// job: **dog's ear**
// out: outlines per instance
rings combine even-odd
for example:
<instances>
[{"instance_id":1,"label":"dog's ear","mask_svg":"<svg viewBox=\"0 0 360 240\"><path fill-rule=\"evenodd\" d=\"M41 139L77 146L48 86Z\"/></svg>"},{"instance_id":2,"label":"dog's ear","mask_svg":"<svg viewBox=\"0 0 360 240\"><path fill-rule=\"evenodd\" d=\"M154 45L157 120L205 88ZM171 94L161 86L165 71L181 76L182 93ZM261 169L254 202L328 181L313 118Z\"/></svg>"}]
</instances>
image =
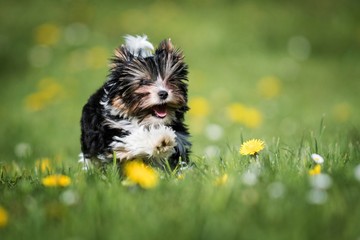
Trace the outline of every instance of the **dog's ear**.
<instances>
[{"instance_id":1,"label":"dog's ear","mask_svg":"<svg viewBox=\"0 0 360 240\"><path fill-rule=\"evenodd\" d=\"M180 49L176 49L173 45L170 38L168 39L166 39L161 42L160 43L158 48L156 52L156 53L165 52L169 53L173 55L179 59L180 60L182 60L184 57L182 51Z\"/></svg>"},{"instance_id":2,"label":"dog's ear","mask_svg":"<svg viewBox=\"0 0 360 240\"><path fill-rule=\"evenodd\" d=\"M114 50L114 54L113 58L111 58L109 66L112 68L116 68L117 66L121 65L126 62L131 60L131 54L124 45L121 45L121 46L117 48Z\"/></svg>"},{"instance_id":3,"label":"dog's ear","mask_svg":"<svg viewBox=\"0 0 360 240\"><path fill-rule=\"evenodd\" d=\"M167 40L164 40L160 43L158 48L155 53L158 57L161 75L163 79L167 79L171 77L174 79L179 79L186 80L187 78L187 66L184 62L184 56L182 52L179 48L175 48L172 43L170 39L165 39Z\"/></svg>"},{"instance_id":4,"label":"dog's ear","mask_svg":"<svg viewBox=\"0 0 360 240\"><path fill-rule=\"evenodd\" d=\"M170 39L166 39L162 41L159 45L159 50L163 50L167 52L171 52L174 51L174 47L172 43L171 44L171 39L169 38Z\"/></svg>"},{"instance_id":5,"label":"dog's ear","mask_svg":"<svg viewBox=\"0 0 360 240\"><path fill-rule=\"evenodd\" d=\"M130 58L130 54L124 45L119 46L121 47L115 49L114 53L115 57L115 61L116 60L120 62L125 62L129 60Z\"/></svg>"}]
</instances>

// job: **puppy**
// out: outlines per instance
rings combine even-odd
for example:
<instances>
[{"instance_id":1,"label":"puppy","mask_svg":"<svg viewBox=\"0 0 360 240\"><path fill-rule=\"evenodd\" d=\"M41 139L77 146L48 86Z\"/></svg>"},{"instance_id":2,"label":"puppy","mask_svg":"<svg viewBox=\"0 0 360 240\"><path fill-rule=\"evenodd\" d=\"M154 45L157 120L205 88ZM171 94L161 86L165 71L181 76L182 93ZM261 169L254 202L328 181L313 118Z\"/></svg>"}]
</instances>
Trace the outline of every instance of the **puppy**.
<instances>
[{"instance_id":1,"label":"puppy","mask_svg":"<svg viewBox=\"0 0 360 240\"><path fill-rule=\"evenodd\" d=\"M87 169L89 162L96 162L102 165L113 161L114 153L118 163L141 158L147 164L162 163L167 159L171 167L175 168L178 164L182 165L188 163L188 158L191 146L188 129L184 123L184 115L189 109L187 102L187 83L188 67L184 62L184 56L182 52L174 47L169 39L162 41L154 52L154 46L147 40L147 35L134 37L129 35L125 37L126 43L115 50L115 54L111 60L111 68L107 81L89 99L83 108L81 120L81 144L82 152L80 161Z\"/></svg>"}]
</instances>

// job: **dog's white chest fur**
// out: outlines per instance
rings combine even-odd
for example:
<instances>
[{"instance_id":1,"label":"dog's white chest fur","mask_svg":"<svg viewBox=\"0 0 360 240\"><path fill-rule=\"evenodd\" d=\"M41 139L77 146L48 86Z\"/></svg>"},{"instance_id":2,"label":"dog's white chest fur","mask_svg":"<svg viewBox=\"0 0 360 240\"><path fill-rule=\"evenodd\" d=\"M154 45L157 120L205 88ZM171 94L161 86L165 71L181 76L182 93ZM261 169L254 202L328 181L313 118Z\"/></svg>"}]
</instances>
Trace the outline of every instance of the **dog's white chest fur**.
<instances>
[{"instance_id":1,"label":"dog's white chest fur","mask_svg":"<svg viewBox=\"0 0 360 240\"><path fill-rule=\"evenodd\" d=\"M175 142L176 135L174 131L170 128L166 126L162 125L158 126L150 126L148 127L131 124L127 124L126 126L122 126L131 133L128 136L121 138L115 136L113 141L110 145L116 153L119 158L125 160L129 160L135 157L144 158L166 158L170 156L174 151L174 147L176 146L176 140Z\"/></svg>"}]
</instances>

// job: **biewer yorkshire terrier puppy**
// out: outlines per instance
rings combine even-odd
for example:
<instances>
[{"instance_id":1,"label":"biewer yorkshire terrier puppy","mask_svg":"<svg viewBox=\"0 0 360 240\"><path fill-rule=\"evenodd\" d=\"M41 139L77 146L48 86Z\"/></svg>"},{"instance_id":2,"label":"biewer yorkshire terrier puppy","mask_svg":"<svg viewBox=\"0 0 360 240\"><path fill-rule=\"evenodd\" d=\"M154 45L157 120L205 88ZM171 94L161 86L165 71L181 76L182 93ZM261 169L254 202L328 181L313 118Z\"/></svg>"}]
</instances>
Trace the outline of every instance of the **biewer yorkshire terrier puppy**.
<instances>
[{"instance_id":1,"label":"biewer yorkshire terrier puppy","mask_svg":"<svg viewBox=\"0 0 360 240\"><path fill-rule=\"evenodd\" d=\"M184 115L189 109L187 102L187 80L188 68L184 61L184 56L182 52L174 47L169 39L162 41L154 52L154 46L147 40L147 36L134 36L125 36L126 44L115 50L115 54L111 60L111 68L107 80L102 87L93 94L83 108L81 120L81 139L82 157L79 161L87 168L90 162L95 162L103 164L112 162L115 153L117 162L121 163L139 158L149 164L163 163L166 158L171 167L175 168L178 164L187 164L191 145L188 130L184 123Z\"/></svg>"}]
</instances>

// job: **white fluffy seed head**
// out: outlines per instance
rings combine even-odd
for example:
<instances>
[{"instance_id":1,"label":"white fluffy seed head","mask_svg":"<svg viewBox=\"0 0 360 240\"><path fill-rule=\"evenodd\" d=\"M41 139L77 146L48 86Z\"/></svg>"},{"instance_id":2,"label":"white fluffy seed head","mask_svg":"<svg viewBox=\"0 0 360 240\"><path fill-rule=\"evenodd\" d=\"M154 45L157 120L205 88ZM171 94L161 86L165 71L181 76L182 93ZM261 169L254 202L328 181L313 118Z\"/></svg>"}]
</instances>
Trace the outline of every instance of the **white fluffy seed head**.
<instances>
[{"instance_id":1,"label":"white fluffy seed head","mask_svg":"<svg viewBox=\"0 0 360 240\"><path fill-rule=\"evenodd\" d=\"M313 188L318 189L326 190L326 189L330 188L332 184L332 180L330 176L326 174L317 174L310 178L309 177L310 184Z\"/></svg>"},{"instance_id":2,"label":"white fluffy seed head","mask_svg":"<svg viewBox=\"0 0 360 240\"><path fill-rule=\"evenodd\" d=\"M129 35L127 35L123 38L125 38L126 46L127 50L132 54L137 57L148 57L153 55L154 48L152 44L148 41L147 42L147 37L145 34L142 36L136 35L136 37Z\"/></svg>"}]
</instances>

